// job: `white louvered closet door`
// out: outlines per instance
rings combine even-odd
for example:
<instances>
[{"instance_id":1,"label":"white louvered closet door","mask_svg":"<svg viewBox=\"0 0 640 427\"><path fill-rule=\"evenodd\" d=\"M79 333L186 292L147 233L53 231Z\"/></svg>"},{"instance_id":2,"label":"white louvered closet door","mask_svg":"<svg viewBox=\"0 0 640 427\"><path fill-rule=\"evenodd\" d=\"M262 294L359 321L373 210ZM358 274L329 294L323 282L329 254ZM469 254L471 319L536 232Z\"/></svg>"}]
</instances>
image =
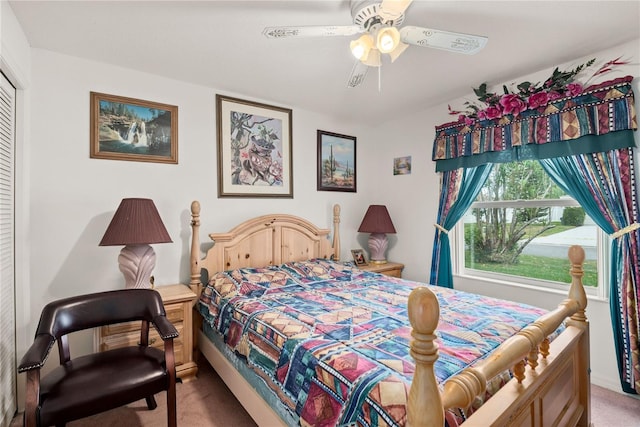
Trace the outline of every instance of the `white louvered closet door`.
<instances>
[{"instance_id":1,"label":"white louvered closet door","mask_svg":"<svg viewBox=\"0 0 640 427\"><path fill-rule=\"evenodd\" d=\"M16 411L16 366L15 295L14 252L14 167L15 127L15 89L2 73L0 73L0 412L0 426L4 427L9 425Z\"/></svg>"}]
</instances>

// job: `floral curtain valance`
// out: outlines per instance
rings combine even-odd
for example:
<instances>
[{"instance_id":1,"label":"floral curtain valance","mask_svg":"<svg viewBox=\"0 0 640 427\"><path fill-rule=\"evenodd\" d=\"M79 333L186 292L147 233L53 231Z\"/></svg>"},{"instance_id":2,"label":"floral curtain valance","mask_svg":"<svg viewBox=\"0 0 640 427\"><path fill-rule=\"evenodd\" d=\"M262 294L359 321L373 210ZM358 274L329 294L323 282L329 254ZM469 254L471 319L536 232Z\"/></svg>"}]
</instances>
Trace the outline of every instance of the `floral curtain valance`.
<instances>
[{"instance_id":1,"label":"floral curtain valance","mask_svg":"<svg viewBox=\"0 0 640 427\"><path fill-rule=\"evenodd\" d=\"M459 121L437 126L432 156L438 172L464 167L473 167L487 163L500 163L532 159L542 159L631 147L635 145L632 131L637 129L637 120L634 105L634 97L631 85L632 75L589 87L576 96L568 96L549 101L546 105L528 109L494 119L466 120L464 115Z\"/></svg>"}]
</instances>

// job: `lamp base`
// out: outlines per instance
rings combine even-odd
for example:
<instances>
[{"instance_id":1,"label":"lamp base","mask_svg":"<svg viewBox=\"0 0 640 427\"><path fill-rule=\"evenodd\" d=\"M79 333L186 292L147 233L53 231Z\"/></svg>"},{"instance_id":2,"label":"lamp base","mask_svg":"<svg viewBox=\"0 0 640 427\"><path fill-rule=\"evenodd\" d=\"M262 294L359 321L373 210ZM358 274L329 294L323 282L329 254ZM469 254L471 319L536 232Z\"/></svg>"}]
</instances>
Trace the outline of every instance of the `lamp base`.
<instances>
[{"instance_id":1,"label":"lamp base","mask_svg":"<svg viewBox=\"0 0 640 427\"><path fill-rule=\"evenodd\" d=\"M152 288L151 278L151 274L155 266L156 257L153 248L149 245L145 244L143 245L127 245L122 249L118 258L119 268L123 274L125 279L125 287L129 289L138 288Z\"/></svg>"},{"instance_id":2,"label":"lamp base","mask_svg":"<svg viewBox=\"0 0 640 427\"><path fill-rule=\"evenodd\" d=\"M383 264L387 263L385 255L386 250L388 245L388 241L387 237L385 233L371 233L368 240L368 244L370 251L370 262L373 264Z\"/></svg>"}]
</instances>

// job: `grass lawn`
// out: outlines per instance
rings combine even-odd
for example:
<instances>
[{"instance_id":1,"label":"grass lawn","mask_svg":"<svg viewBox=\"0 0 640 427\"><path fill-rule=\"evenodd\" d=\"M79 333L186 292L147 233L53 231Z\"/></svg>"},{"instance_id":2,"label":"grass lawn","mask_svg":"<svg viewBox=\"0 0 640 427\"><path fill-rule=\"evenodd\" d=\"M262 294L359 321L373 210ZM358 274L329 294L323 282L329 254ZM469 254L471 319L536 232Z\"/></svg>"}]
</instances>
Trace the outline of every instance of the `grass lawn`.
<instances>
[{"instance_id":1,"label":"grass lawn","mask_svg":"<svg viewBox=\"0 0 640 427\"><path fill-rule=\"evenodd\" d=\"M571 279L569 272L570 265L568 258L554 258L520 254L516 264L482 263L473 262L471 258L470 251L465 250L465 267L474 269L525 277L564 283L570 283ZM585 260L583 267L584 271L583 282L585 286L597 287L597 268L595 260ZM551 235L574 228L574 226L562 225L558 222L553 222L554 227L543 232L539 237ZM540 225L532 225L527 228L526 236L530 236L535 234L543 227ZM465 226L465 236L471 235L475 224L468 222Z\"/></svg>"},{"instance_id":2,"label":"grass lawn","mask_svg":"<svg viewBox=\"0 0 640 427\"><path fill-rule=\"evenodd\" d=\"M571 282L571 277L569 273L570 265L568 259L553 258L527 255L520 255L518 258L518 263L513 265L492 263L476 263L471 261L469 251L465 251L465 266L473 269L546 280L559 282L567 284ZM595 260L586 260L583 267L584 271L583 282L585 286L597 287L597 269Z\"/></svg>"}]
</instances>

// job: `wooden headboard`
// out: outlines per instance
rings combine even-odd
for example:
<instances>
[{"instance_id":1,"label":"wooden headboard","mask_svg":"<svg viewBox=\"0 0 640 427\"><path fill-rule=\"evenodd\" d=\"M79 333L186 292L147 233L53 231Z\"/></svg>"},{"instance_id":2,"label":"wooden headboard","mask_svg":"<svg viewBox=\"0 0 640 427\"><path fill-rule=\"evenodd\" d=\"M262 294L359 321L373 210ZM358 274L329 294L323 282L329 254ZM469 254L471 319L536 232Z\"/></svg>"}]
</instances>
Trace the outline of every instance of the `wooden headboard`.
<instances>
[{"instance_id":1,"label":"wooden headboard","mask_svg":"<svg viewBox=\"0 0 640 427\"><path fill-rule=\"evenodd\" d=\"M191 288L199 294L202 270L206 270L208 277L220 271L248 267L261 267L316 258L323 258L339 260L340 252L339 234L340 206L336 204L333 208L333 242L329 241L330 230L318 227L303 218L286 214L265 215L247 220L225 233L212 233L208 235L214 244L207 252L204 258L200 259L199 229L200 225L200 203L194 200L191 205L191 223L192 231L191 254Z\"/></svg>"}]
</instances>

